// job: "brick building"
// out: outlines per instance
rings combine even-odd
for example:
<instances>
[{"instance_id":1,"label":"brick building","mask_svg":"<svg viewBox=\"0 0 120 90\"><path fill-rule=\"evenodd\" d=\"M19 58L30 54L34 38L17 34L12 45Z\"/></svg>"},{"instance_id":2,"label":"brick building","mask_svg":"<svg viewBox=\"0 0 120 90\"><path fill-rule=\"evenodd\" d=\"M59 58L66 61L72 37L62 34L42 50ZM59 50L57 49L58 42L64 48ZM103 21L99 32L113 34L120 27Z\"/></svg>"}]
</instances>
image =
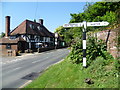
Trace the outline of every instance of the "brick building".
<instances>
[{"instance_id":1,"label":"brick building","mask_svg":"<svg viewBox=\"0 0 120 90\"><path fill-rule=\"evenodd\" d=\"M43 19L39 19L39 23L35 21L26 20L24 21L14 29L15 30L10 31L10 16L6 16L5 35L5 37L1 38L0 41L0 53L4 54L5 55L9 55L10 52L11 54L11 55L15 56L16 54L14 53L20 51L24 52L26 50L35 50L39 48L46 47L51 47L55 45L54 41L55 39L54 33L53 33L49 31L48 30L43 24Z\"/></svg>"}]
</instances>

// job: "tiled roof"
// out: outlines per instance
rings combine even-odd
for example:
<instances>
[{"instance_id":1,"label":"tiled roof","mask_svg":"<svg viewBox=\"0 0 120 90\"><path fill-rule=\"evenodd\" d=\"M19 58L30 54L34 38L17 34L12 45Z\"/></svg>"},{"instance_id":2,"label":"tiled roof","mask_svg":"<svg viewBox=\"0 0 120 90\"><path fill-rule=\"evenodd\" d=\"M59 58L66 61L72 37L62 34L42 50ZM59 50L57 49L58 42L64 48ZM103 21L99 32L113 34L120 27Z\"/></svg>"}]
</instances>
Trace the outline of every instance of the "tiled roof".
<instances>
[{"instance_id":1,"label":"tiled roof","mask_svg":"<svg viewBox=\"0 0 120 90\"><path fill-rule=\"evenodd\" d=\"M25 34L26 32L26 20L23 22L18 26L11 32L11 35L21 34Z\"/></svg>"},{"instance_id":2,"label":"tiled roof","mask_svg":"<svg viewBox=\"0 0 120 90\"><path fill-rule=\"evenodd\" d=\"M18 43L18 41L26 41L21 37L19 37L15 39L10 39L10 37L4 37L0 39L0 43L4 44L7 43Z\"/></svg>"},{"instance_id":3,"label":"tiled roof","mask_svg":"<svg viewBox=\"0 0 120 90\"><path fill-rule=\"evenodd\" d=\"M30 34L43 36L50 37L54 37L52 33L53 32L48 31L48 29L43 25L42 25L39 23L28 20L23 21L18 27L16 27L11 33L11 35L22 34ZM32 25L32 28L31 26L29 25ZM34 29L33 27L34 26ZM39 28L38 29L38 27L39 27Z\"/></svg>"}]
</instances>

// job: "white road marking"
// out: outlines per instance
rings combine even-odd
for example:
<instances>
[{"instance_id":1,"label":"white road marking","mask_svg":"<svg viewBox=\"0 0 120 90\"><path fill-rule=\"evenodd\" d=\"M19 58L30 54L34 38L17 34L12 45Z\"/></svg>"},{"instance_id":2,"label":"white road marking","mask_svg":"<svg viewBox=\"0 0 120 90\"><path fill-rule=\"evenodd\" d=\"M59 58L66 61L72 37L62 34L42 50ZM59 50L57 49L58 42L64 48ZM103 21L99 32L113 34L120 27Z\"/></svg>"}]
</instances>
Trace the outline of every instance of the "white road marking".
<instances>
[{"instance_id":1,"label":"white road marking","mask_svg":"<svg viewBox=\"0 0 120 90\"><path fill-rule=\"evenodd\" d=\"M7 71L5 74L18 70L22 68L23 67L17 67L17 68Z\"/></svg>"},{"instance_id":2,"label":"white road marking","mask_svg":"<svg viewBox=\"0 0 120 90\"><path fill-rule=\"evenodd\" d=\"M19 90L19 88L23 88L27 85L33 81L31 80L28 81L18 88L17 90Z\"/></svg>"},{"instance_id":3,"label":"white road marking","mask_svg":"<svg viewBox=\"0 0 120 90\"><path fill-rule=\"evenodd\" d=\"M40 60L36 61L31 62L33 63L36 63L40 61Z\"/></svg>"},{"instance_id":4,"label":"white road marking","mask_svg":"<svg viewBox=\"0 0 120 90\"><path fill-rule=\"evenodd\" d=\"M46 57L46 59L48 58L50 57Z\"/></svg>"},{"instance_id":5,"label":"white road marking","mask_svg":"<svg viewBox=\"0 0 120 90\"><path fill-rule=\"evenodd\" d=\"M23 67L18 67L14 69L13 70L13 71L17 70Z\"/></svg>"},{"instance_id":6,"label":"white road marking","mask_svg":"<svg viewBox=\"0 0 120 90\"><path fill-rule=\"evenodd\" d=\"M42 61L40 60L35 60L37 61L33 61L32 63L36 63ZM48 57L47 57L42 60L44 60L50 58Z\"/></svg>"}]
</instances>

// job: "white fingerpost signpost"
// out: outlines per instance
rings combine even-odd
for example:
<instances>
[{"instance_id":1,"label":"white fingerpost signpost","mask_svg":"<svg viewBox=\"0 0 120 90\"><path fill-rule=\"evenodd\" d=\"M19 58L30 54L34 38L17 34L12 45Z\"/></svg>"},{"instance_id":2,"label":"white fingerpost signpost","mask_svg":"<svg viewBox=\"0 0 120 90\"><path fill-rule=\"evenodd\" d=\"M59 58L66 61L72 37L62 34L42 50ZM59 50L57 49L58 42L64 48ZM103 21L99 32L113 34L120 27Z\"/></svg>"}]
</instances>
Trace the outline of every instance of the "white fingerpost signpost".
<instances>
[{"instance_id":1,"label":"white fingerpost signpost","mask_svg":"<svg viewBox=\"0 0 120 90\"><path fill-rule=\"evenodd\" d=\"M106 26L110 23L106 22L88 22L84 21L81 23L73 23L65 24L62 26L66 28L75 27L83 27L83 39L82 37L83 41L83 67L84 67L88 66L86 64L86 31L87 27L92 26Z\"/></svg>"}]
</instances>

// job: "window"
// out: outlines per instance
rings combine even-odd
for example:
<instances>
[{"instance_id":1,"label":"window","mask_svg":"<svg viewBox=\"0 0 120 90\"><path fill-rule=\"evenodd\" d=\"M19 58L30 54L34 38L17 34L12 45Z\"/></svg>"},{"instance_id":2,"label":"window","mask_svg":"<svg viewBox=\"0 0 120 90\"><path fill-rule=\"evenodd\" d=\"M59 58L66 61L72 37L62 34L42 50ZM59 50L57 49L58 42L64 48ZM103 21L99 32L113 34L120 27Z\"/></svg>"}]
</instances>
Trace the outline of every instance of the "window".
<instances>
[{"instance_id":1,"label":"window","mask_svg":"<svg viewBox=\"0 0 120 90\"><path fill-rule=\"evenodd\" d=\"M35 29L35 26L33 25L32 29Z\"/></svg>"},{"instance_id":2,"label":"window","mask_svg":"<svg viewBox=\"0 0 120 90\"><path fill-rule=\"evenodd\" d=\"M50 41L53 41L53 38L50 38Z\"/></svg>"},{"instance_id":3,"label":"window","mask_svg":"<svg viewBox=\"0 0 120 90\"><path fill-rule=\"evenodd\" d=\"M47 37L44 37L45 43L47 41Z\"/></svg>"},{"instance_id":4,"label":"window","mask_svg":"<svg viewBox=\"0 0 120 90\"><path fill-rule=\"evenodd\" d=\"M40 37L40 41L43 41L43 37Z\"/></svg>"},{"instance_id":5,"label":"window","mask_svg":"<svg viewBox=\"0 0 120 90\"><path fill-rule=\"evenodd\" d=\"M32 24L29 24L29 25L32 30Z\"/></svg>"},{"instance_id":6,"label":"window","mask_svg":"<svg viewBox=\"0 0 120 90\"><path fill-rule=\"evenodd\" d=\"M41 27L39 26L37 26L38 30L41 30Z\"/></svg>"},{"instance_id":7,"label":"window","mask_svg":"<svg viewBox=\"0 0 120 90\"><path fill-rule=\"evenodd\" d=\"M34 39L34 35L30 35L30 39Z\"/></svg>"},{"instance_id":8,"label":"window","mask_svg":"<svg viewBox=\"0 0 120 90\"><path fill-rule=\"evenodd\" d=\"M16 39L16 36L10 36L10 39Z\"/></svg>"},{"instance_id":9,"label":"window","mask_svg":"<svg viewBox=\"0 0 120 90\"><path fill-rule=\"evenodd\" d=\"M36 29L34 28L36 28L34 24L29 24L30 28L34 30Z\"/></svg>"},{"instance_id":10,"label":"window","mask_svg":"<svg viewBox=\"0 0 120 90\"><path fill-rule=\"evenodd\" d=\"M11 49L11 45L9 44L7 44L6 47L6 49Z\"/></svg>"}]
</instances>

